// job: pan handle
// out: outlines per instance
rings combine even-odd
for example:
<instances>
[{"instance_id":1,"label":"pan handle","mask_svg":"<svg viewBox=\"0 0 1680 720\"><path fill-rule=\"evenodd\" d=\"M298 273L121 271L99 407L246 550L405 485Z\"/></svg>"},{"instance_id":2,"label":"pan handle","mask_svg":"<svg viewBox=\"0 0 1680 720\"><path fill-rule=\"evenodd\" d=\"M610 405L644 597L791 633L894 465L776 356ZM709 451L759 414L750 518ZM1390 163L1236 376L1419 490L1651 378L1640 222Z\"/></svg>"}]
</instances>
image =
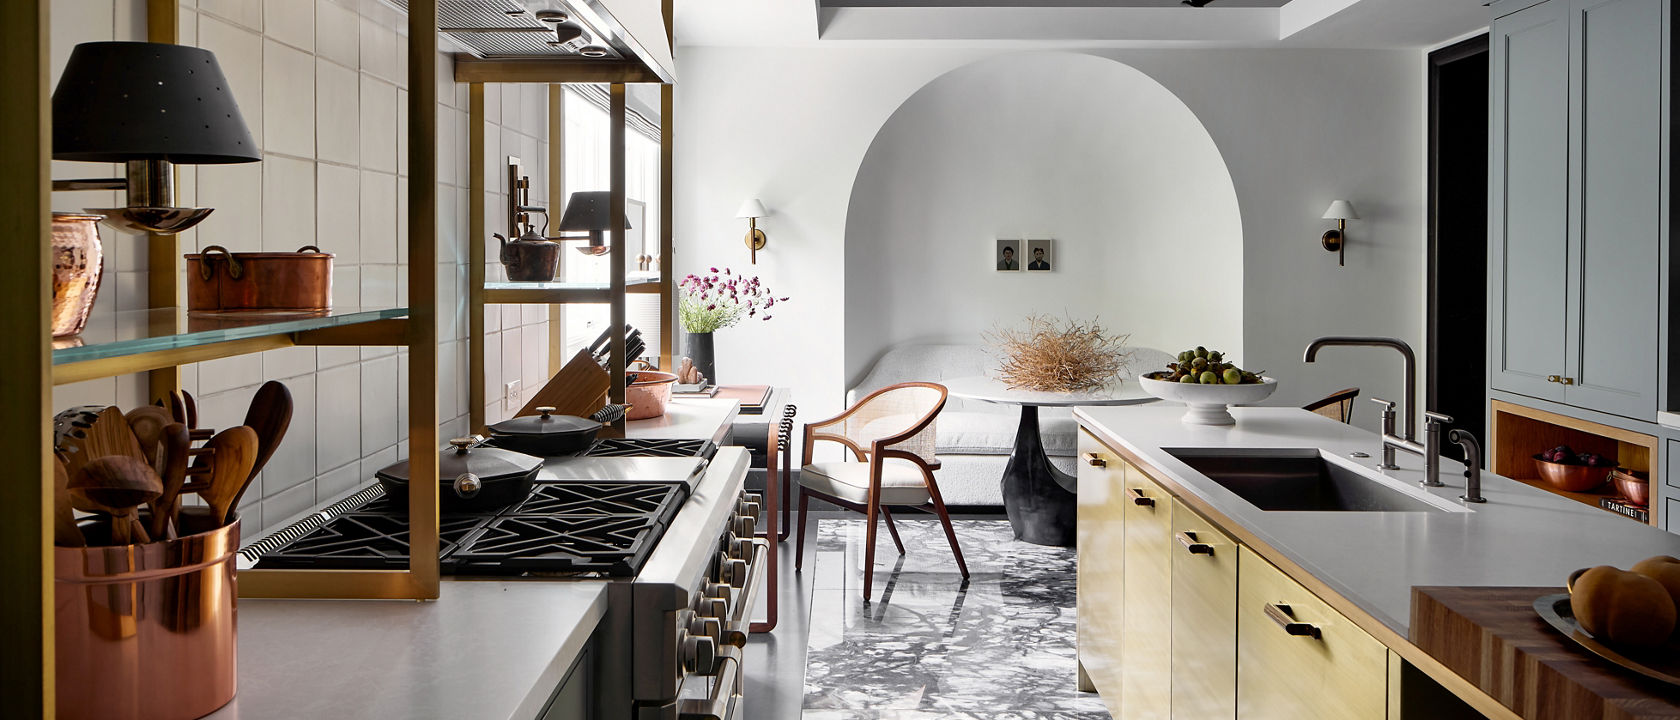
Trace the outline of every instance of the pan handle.
<instances>
[{"instance_id":1,"label":"pan handle","mask_svg":"<svg viewBox=\"0 0 1680 720\"><path fill-rule=\"evenodd\" d=\"M243 274L242 265L235 256L224 247L219 245L212 245L205 248L201 253L202 259L199 266L200 277L204 280L210 280L213 275L213 269L209 261L212 255L219 253L228 260L229 275L236 280L240 279Z\"/></svg>"}]
</instances>

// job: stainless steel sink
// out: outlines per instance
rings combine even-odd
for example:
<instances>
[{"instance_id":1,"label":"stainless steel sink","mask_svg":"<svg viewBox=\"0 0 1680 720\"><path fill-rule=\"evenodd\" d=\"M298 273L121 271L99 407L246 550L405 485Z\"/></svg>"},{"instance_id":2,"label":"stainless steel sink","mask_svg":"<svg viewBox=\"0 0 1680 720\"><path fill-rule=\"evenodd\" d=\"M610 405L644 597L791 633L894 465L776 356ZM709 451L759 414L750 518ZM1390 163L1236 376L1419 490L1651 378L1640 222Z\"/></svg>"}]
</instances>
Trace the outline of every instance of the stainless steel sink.
<instances>
[{"instance_id":1,"label":"stainless steel sink","mask_svg":"<svg viewBox=\"0 0 1680 720\"><path fill-rule=\"evenodd\" d=\"M1466 511L1461 508L1397 481L1331 460L1315 448L1297 449L1236 450L1221 448L1184 448L1163 450L1261 510L1271 511L1342 512L1419 512Z\"/></svg>"}]
</instances>

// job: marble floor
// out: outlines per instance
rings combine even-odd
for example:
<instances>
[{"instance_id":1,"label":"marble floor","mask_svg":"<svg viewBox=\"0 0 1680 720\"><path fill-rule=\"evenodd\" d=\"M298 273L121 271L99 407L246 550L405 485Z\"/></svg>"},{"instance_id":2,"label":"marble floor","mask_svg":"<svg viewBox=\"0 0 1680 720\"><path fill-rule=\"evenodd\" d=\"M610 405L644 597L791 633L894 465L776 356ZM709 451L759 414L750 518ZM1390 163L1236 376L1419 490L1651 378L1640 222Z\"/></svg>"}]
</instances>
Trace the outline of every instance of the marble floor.
<instances>
[{"instance_id":1,"label":"marble floor","mask_svg":"<svg viewBox=\"0 0 1680 720\"><path fill-rule=\"evenodd\" d=\"M937 521L905 512L896 518L908 555L898 555L884 529L878 537L874 599L866 602L861 595L864 524L857 515L819 520L800 583L809 590L809 611L792 613L783 622L808 621L802 711L803 720L1101 720L1109 717L1096 695L1077 692L1075 685L1075 560L1072 548L1048 548L1015 541L1006 520L956 518L955 527L972 576L963 581Z\"/></svg>"}]
</instances>

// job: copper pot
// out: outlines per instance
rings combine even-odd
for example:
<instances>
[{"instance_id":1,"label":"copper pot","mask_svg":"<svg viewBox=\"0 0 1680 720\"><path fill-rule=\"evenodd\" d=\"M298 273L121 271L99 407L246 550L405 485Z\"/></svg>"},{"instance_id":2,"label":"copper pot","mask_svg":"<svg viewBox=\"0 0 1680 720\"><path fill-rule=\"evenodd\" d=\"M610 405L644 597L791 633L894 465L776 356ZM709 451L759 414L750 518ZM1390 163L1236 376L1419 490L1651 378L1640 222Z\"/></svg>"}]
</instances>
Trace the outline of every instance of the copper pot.
<instances>
[{"instance_id":1,"label":"copper pot","mask_svg":"<svg viewBox=\"0 0 1680 720\"><path fill-rule=\"evenodd\" d=\"M626 416L626 420L641 420L663 416L669 403L674 385L678 379L675 374L655 371L637 371L631 374L636 378L628 384L626 391L626 402L631 406Z\"/></svg>"},{"instance_id":2,"label":"copper pot","mask_svg":"<svg viewBox=\"0 0 1680 720\"><path fill-rule=\"evenodd\" d=\"M305 246L296 252L263 252L231 253L221 245L206 247L203 253L185 255L188 264L187 281L188 309L192 311L277 311L318 312L330 309L333 254L321 252L316 246Z\"/></svg>"},{"instance_id":3,"label":"copper pot","mask_svg":"<svg viewBox=\"0 0 1680 720\"><path fill-rule=\"evenodd\" d=\"M1632 504L1640 506L1649 506L1650 484L1647 478L1638 477L1639 471L1631 470L1624 468L1618 468L1610 473L1610 477L1614 482L1619 492Z\"/></svg>"},{"instance_id":4,"label":"copper pot","mask_svg":"<svg viewBox=\"0 0 1680 720\"><path fill-rule=\"evenodd\" d=\"M51 323L53 337L59 338L78 335L84 328L95 302L102 275L103 254L97 226L104 216L55 212L52 216L53 300Z\"/></svg>"},{"instance_id":5,"label":"copper pot","mask_svg":"<svg viewBox=\"0 0 1680 720\"><path fill-rule=\"evenodd\" d=\"M1602 485L1608 480L1610 468L1603 466L1576 465L1548 462L1535 456L1534 460L1538 474L1547 483L1557 489L1569 492L1584 492L1593 490Z\"/></svg>"},{"instance_id":6,"label":"copper pot","mask_svg":"<svg viewBox=\"0 0 1680 720\"><path fill-rule=\"evenodd\" d=\"M54 547L57 708L59 717L111 720L189 719L205 716L229 702L236 692L236 597L235 554L239 546L240 524L237 517L226 525L214 528L206 508L182 508L182 538L131 546ZM98 537L101 525L84 525L90 539Z\"/></svg>"}]
</instances>

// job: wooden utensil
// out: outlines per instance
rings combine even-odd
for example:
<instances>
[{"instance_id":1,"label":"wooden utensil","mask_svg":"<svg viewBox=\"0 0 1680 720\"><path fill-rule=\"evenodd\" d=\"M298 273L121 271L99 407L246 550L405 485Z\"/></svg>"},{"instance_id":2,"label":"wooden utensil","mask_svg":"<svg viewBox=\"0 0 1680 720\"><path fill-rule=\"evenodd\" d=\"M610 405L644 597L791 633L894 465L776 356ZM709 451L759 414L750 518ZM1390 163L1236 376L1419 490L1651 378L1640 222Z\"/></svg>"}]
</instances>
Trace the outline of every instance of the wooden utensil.
<instances>
[{"instance_id":1,"label":"wooden utensil","mask_svg":"<svg viewBox=\"0 0 1680 720\"><path fill-rule=\"evenodd\" d=\"M69 475L62 461L54 455L54 525L55 545L66 547L82 547L87 544L75 520L68 487Z\"/></svg>"},{"instance_id":2,"label":"wooden utensil","mask_svg":"<svg viewBox=\"0 0 1680 720\"><path fill-rule=\"evenodd\" d=\"M185 483L186 473L191 450L190 432L183 423L171 423L162 429L158 465L161 488L161 494L150 503L151 516L150 533L153 537L163 539L175 537L178 532L178 518L179 496Z\"/></svg>"},{"instance_id":3,"label":"wooden utensil","mask_svg":"<svg viewBox=\"0 0 1680 720\"><path fill-rule=\"evenodd\" d=\"M181 422L187 424L190 429L196 425L188 422L188 418L185 404L181 396L177 391L171 390L168 395L167 400L167 407L171 416L176 422ZM160 400L158 404L163 404L164 400Z\"/></svg>"},{"instance_id":4,"label":"wooden utensil","mask_svg":"<svg viewBox=\"0 0 1680 720\"><path fill-rule=\"evenodd\" d=\"M155 471L142 458L118 454L107 454L95 458L84 465L75 477L70 479L68 486L73 498L78 498L87 505L111 516L111 542L116 545L151 542L150 538L138 520L136 511L139 505L152 501L162 493L162 484Z\"/></svg>"},{"instance_id":5,"label":"wooden utensil","mask_svg":"<svg viewBox=\"0 0 1680 720\"><path fill-rule=\"evenodd\" d=\"M190 430L198 428L198 412L195 399L190 391L182 390L181 392L186 418L184 422Z\"/></svg>"},{"instance_id":6,"label":"wooden utensil","mask_svg":"<svg viewBox=\"0 0 1680 720\"><path fill-rule=\"evenodd\" d=\"M272 456L287 431L293 410L293 401L288 388L280 382L268 381L255 393L244 420L244 425L255 431L257 439L257 449L246 488ZM232 507L237 507L243 491L234 497Z\"/></svg>"},{"instance_id":7,"label":"wooden utensil","mask_svg":"<svg viewBox=\"0 0 1680 720\"><path fill-rule=\"evenodd\" d=\"M228 516L251 479L251 468L256 457L258 441L256 432L247 426L236 426L225 430L210 439L206 446L215 452L208 458L201 457L195 460L195 466L206 465L211 469L208 483L198 493L210 507L214 527L220 527L226 524Z\"/></svg>"},{"instance_id":8,"label":"wooden utensil","mask_svg":"<svg viewBox=\"0 0 1680 720\"><path fill-rule=\"evenodd\" d=\"M161 475L163 468L159 460L159 450L165 438L164 430L167 426L176 422L164 408L157 406L142 406L131 410L125 414L125 418L135 436L146 459Z\"/></svg>"},{"instance_id":9,"label":"wooden utensil","mask_svg":"<svg viewBox=\"0 0 1680 720\"><path fill-rule=\"evenodd\" d=\"M67 472L73 481L87 464L101 457L111 455L126 456L146 463L146 456L120 409L112 406L101 411L86 428L76 427L61 440L59 448L65 461Z\"/></svg>"}]
</instances>

